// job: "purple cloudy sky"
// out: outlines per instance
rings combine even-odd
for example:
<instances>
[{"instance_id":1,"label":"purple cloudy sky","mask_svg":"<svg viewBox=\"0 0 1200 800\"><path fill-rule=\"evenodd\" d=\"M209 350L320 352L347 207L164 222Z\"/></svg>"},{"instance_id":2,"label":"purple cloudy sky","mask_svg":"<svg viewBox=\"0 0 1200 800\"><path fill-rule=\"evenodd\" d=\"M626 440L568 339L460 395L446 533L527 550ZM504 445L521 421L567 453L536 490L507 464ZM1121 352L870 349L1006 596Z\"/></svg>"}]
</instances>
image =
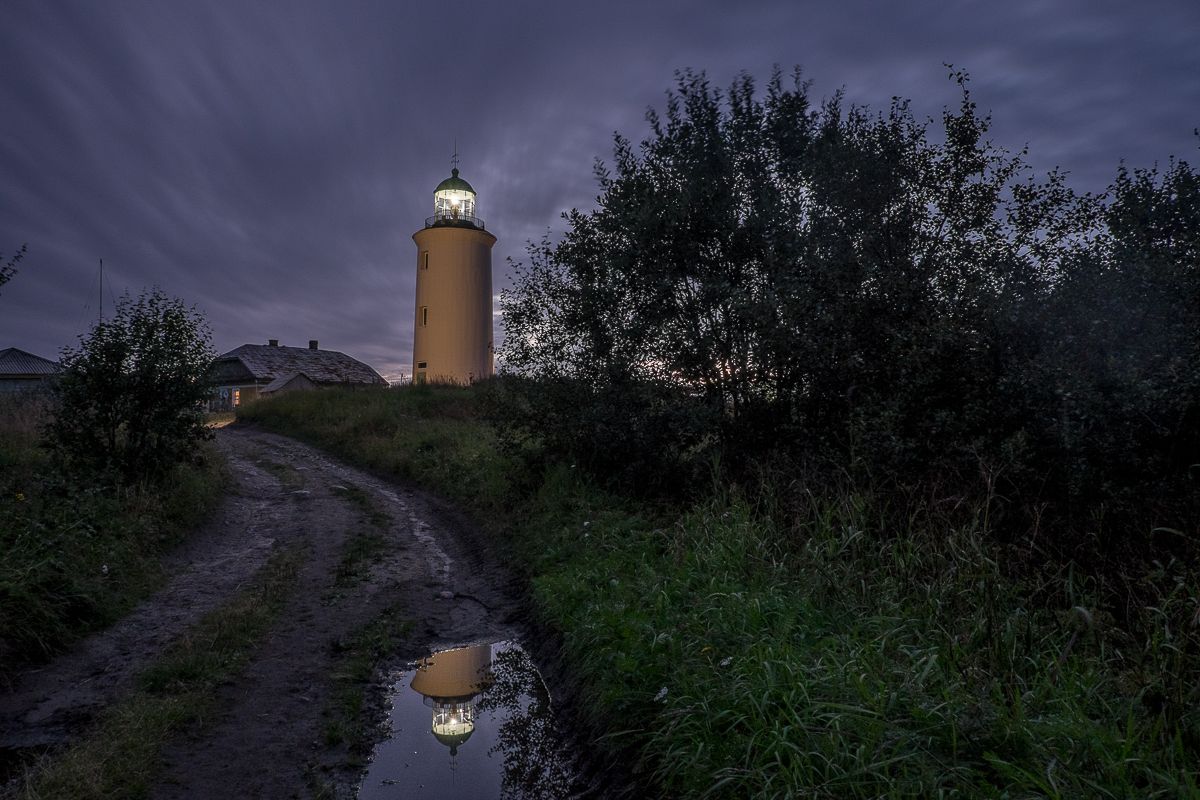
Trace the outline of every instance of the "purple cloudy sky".
<instances>
[{"instance_id":1,"label":"purple cloudy sky","mask_svg":"<svg viewBox=\"0 0 1200 800\"><path fill-rule=\"evenodd\" d=\"M506 258L523 258L525 241L562 228L560 212L594 202L593 159L609 157L612 132L643 138L645 108L660 105L677 69L700 68L722 87L744 70L764 81L774 64L803 67L816 100L844 87L851 101L882 108L893 95L908 97L921 117L957 101L944 61L969 70L977 104L994 115L993 140L1015 150L1027 144L1035 168L1066 167L1076 189L1102 191L1122 160L1145 167L1174 155L1197 162L1194 130L1200 123L1200 1L1057 0L865 2L488 2L227 2L6 0L0 18L0 250L6 257L26 241L30 251L17 276L0 291L0 343L51 357L85 330L98 311L97 259L105 259L105 300L155 285L200 307L210 321L218 351L272 338L303 347L310 338L366 361L390 378L408 372L412 331L415 248L410 237L432 211L432 189L447 173L456 136L464 175L479 192L479 213L499 238L494 254L497 292L506 282Z\"/></svg>"}]
</instances>

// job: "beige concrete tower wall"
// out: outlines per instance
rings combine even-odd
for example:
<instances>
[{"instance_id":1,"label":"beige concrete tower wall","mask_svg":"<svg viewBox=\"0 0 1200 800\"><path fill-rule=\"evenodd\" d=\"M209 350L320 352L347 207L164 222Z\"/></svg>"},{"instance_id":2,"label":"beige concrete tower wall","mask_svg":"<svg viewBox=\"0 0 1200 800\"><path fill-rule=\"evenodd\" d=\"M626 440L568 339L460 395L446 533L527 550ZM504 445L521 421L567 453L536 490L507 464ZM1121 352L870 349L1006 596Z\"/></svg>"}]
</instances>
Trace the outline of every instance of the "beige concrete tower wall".
<instances>
[{"instance_id":1,"label":"beige concrete tower wall","mask_svg":"<svg viewBox=\"0 0 1200 800\"><path fill-rule=\"evenodd\" d=\"M465 383L493 376L493 328L491 250L497 239L485 230L462 226L445 225L425 228L412 235L418 249L413 357L414 381Z\"/></svg>"}]
</instances>

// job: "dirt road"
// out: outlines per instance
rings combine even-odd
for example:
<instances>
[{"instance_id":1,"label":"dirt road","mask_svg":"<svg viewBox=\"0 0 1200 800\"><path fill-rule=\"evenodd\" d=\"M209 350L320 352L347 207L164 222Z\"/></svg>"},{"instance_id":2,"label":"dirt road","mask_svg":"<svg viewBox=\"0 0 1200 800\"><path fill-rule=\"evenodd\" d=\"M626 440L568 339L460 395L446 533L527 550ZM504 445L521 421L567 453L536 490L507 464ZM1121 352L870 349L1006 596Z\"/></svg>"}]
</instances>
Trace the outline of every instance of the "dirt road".
<instances>
[{"instance_id":1,"label":"dirt road","mask_svg":"<svg viewBox=\"0 0 1200 800\"><path fill-rule=\"evenodd\" d=\"M234 489L212 521L169 559L172 575L168 585L115 626L82 642L79 647L43 668L22 676L12 692L0 695L0 747L14 748L62 744L81 734L96 711L128 691L136 675L191 626L241 587L278 547L301 542L309 554L283 614L255 650L249 667L231 684L219 689L219 717L167 744L161 780L150 795L155 798L214 797L306 797L312 790L313 772L335 767L340 757L321 743L322 712L330 698L335 641L397 604L415 625L403 656L417 657L433 648L509 636L520 610L504 574L475 555L471 533L454 513L431 498L372 477L285 437L233 426L218 432L217 440L234 474ZM365 524L377 525L386 541L360 581L332 590L346 539ZM374 523L364 520L364 496L375 514Z\"/></svg>"}]
</instances>

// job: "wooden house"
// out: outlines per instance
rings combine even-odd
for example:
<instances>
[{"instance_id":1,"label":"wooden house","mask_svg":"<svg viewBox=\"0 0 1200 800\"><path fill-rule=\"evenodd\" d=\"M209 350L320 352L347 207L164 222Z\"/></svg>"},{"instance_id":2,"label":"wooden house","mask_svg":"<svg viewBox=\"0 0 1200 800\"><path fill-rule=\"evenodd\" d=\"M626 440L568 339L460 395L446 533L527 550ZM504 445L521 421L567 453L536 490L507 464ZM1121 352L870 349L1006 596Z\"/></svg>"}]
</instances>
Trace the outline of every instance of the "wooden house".
<instances>
[{"instance_id":1,"label":"wooden house","mask_svg":"<svg viewBox=\"0 0 1200 800\"><path fill-rule=\"evenodd\" d=\"M0 351L0 393L46 389L50 383L61 371L59 363L40 357L16 348L7 348Z\"/></svg>"},{"instance_id":2,"label":"wooden house","mask_svg":"<svg viewBox=\"0 0 1200 800\"><path fill-rule=\"evenodd\" d=\"M210 403L210 410L229 410L258 397L283 392L317 388L327 386L387 386L387 382L370 366L341 352L319 349L317 340L311 340L307 348L280 346L278 340L272 339L265 345L245 344L218 357L210 370L210 382L214 388L214 398Z\"/></svg>"}]
</instances>

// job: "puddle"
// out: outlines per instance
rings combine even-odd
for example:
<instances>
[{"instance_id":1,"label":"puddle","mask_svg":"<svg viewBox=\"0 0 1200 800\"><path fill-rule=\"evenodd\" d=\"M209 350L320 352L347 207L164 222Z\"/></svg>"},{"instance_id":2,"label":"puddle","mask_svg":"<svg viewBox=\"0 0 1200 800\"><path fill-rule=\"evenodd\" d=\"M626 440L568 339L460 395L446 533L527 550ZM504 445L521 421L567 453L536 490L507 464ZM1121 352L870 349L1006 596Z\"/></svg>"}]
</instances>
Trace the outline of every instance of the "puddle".
<instances>
[{"instance_id":1,"label":"puddle","mask_svg":"<svg viewBox=\"0 0 1200 800\"><path fill-rule=\"evenodd\" d=\"M500 642L438 651L399 674L391 689L390 738L377 745L358 793L359 800L438 798L456 797L553 800L569 797L574 787L574 771L554 719L545 685L527 653L513 642Z\"/></svg>"}]
</instances>

